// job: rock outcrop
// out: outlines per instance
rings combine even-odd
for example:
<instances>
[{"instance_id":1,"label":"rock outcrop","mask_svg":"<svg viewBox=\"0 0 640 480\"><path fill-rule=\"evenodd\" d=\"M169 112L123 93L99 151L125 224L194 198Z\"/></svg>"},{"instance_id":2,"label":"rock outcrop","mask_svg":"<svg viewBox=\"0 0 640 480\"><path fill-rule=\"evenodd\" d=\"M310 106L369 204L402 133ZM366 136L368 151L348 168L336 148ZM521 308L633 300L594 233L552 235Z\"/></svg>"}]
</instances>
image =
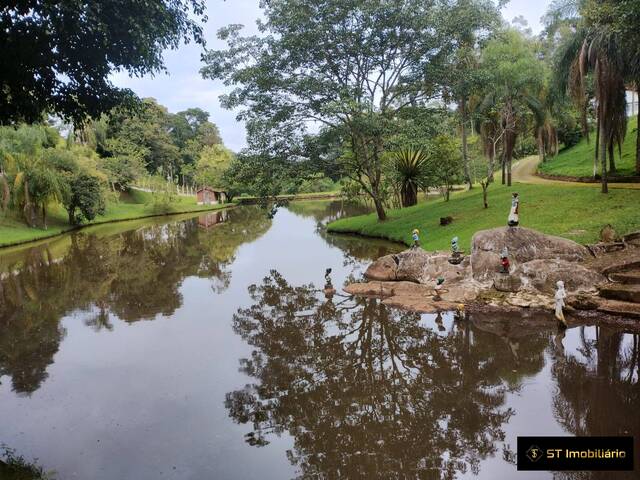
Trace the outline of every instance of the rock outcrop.
<instances>
[{"instance_id":1,"label":"rock outcrop","mask_svg":"<svg viewBox=\"0 0 640 480\"><path fill-rule=\"evenodd\" d=\"M571 294L575 293L596 292L597 286L604 283L608 280L598 272L589 269L577 262L571 262L564 260L549 259L545 260L533 260L522 264L510 275L519 279L524 289L539 291L552 296L556 289L556 283L560 280L564 282L567 293Z\"/></svg>"},{"instance_id":2,"label":"rock outcrop","mask_svg":"<svg viewBox=\"0 0 640 480\"><path fill-rule=\"evenodd\" d=\"M474 278L480 281L492 280L499 269L501 251L507 247L512 271L522 264L536 260L562 260L568 262L582 262L590 256L590 252L586 247L567 239L543 234L534 230L520 227L504 227L476 232L472 240L471 265Z\"/></svg>"},{"instance_id":3,"label":"rock outcrop","mask_svg":"<svg viewBox=\"0 0 640 480\"><path fill-rule=\"evenodd\" d=\"M450 254L442 252L428 252L422 249L410 249L398 254L388 255L380 258L371 264L365 272L365 277L370 280L387 281L406 281L425 284L435 282L437 278L444 278L446 283L456 282L468 277L470 273L470 264L468 256L459 265L453 265L448 262Z\"/></svg>"},{"instance_id":4,"label":"rock outcrop","mask_svg":"<svg viewBox=\"0 0 640 480\"><path fill-rule=\"evenodd\" d=\"M382 257L371 264L365 273L370 282L349 285L345 290L354 295L381 296L385 304L422 312L456 308L463 304L479 300L494 307L538 309L552 310L557 281L564 281L565 289L572 299L580 299L575 305L590 305L589 299L597 293L599 287L607 284L608 279L591 264L594 257L586 247L564 238L546 235L530 229L518 227L506 227L477 232L473 237L471 256L465 256L459 265L449 264L450 252L428 252L421 249L410 249L400 253ZM511 264L509 274L500 273L500 254L506 246ZM436 293L435 286L438 278L444 278L444 283Z\"/></svg>"}]
</instances>

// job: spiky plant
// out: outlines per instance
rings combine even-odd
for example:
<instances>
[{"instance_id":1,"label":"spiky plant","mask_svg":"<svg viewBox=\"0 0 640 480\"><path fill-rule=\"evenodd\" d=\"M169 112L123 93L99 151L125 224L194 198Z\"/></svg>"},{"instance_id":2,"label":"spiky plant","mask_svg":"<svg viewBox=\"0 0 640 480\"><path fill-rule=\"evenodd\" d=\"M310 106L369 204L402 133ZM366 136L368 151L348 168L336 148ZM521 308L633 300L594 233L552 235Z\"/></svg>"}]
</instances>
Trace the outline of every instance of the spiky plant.
<instances>
[{"instance_id":1,"label":"spiky plant","mask_svg":"<svg viewBox=\"0 0 640 480\"><path fill-rule=\"evenodd\" d=\"M398 151L393 154L394 167L400 186L401 203L403 207L407 207L417 204L417 198L418 190L422 188L424 181L424 171L428 156L422 149L406 148Z\"/></svg>"}]
</instances>

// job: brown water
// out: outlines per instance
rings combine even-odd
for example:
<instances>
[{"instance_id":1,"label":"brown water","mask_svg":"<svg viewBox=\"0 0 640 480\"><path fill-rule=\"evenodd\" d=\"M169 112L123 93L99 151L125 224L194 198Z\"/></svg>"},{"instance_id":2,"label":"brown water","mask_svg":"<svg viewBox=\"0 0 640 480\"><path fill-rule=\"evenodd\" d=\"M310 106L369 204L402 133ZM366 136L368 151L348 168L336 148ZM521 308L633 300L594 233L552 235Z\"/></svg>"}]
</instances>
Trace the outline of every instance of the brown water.
<instances>
[{"instance_id":1,"label":"brown water","mask_svg":"<svg viewBox=\"0 0 640 480\"><path fill-rule=\"evenodd\" d=\"M542 478L637 478L637 473L563 474L517 472L513 461L517 435L640 435L639 335L610 328L590 326L574 328L559 337L550 319L472 315L419 315L386 308L373 299L353 299L339 294L328 300L321 291L325 268L331 267L335 287L360 276L371 259L398 249L394 244L326 234L320 224L356 209L334 202L294 202L269 221L259 208L245 207L206 216L170 218L104 226L0 255L0 441L49 470L56 470L58 479L146 479L429 478L537 479Z\"/></svg>"}]
</instances>

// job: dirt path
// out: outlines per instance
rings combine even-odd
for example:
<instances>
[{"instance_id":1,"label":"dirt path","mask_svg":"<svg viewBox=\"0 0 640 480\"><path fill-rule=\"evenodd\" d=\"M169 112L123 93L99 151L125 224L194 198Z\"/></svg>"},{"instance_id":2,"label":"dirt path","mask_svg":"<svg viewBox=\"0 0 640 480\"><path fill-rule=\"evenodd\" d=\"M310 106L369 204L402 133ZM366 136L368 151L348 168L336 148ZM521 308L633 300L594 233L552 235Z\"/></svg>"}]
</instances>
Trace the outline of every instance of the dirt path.
<instances>
[{"instance_id":1,"label":"dirt path","mask_svg":"<svg viewBox=\"0 0 640 480\"><path fill-rule=\"evenodd\" d=\"M555 180L551 180L539 177L535 175L539 162L539 158L536 154L524 158L512 165L512 180L515 182L535 184L561 185L591 188L600 188L600 183L592 183L574 182ZM630 189L640 189L640 184L636 183L608 183L609 188Z\"/></svg>"}]
</instances>

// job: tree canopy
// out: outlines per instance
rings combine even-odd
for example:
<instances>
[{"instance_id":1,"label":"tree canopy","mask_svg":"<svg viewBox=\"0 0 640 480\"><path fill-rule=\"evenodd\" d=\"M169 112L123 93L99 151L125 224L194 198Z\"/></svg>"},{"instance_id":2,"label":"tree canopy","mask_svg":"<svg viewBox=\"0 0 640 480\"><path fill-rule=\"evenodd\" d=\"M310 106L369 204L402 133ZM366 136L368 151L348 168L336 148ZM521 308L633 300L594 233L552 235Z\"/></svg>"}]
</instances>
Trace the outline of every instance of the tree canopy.
<instances>
[{"instance_id":1,"label":"tree canopy","mask_svg":"<svg viewBox=\"0 0 640 480\"><path fill-rule=\"evenodd\" d=\"M0 123L22 121L31 122L39 120L44 113L55 113L78 122L83 122L87 116L96 116L133 97L133 92L116 88L109 79L110 74L122 71L138 76L163 70L163 50L177 48L181 41L194 40L203 45L202 30L198 20L206 20L204 0L151 0L143 2L128 0L79 1L73 0L13 0L5 3L0 8L0 80Z\"/></svg>"}]
</instances>

